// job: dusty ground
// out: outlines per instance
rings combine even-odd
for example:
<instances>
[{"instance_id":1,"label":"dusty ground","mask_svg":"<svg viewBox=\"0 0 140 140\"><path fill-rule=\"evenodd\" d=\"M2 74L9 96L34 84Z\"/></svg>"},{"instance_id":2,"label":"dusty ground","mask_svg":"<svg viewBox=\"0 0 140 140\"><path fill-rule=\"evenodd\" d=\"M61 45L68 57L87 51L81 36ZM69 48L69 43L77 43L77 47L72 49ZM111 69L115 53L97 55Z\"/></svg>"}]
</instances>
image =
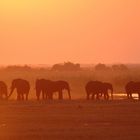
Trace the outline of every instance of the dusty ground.
<instances>
[{"instance_id":1,"label":"dusty ground","mask_svg":"<svg viewBox=\"0 0 140 140\"><path fill-rule=\"evenodd\" d=\"M39 102L35 101L21 102L14 101L0 102L0 140L44 140L42 139L49 140L88 140L92 139L99 140L140 140L140 102L136 101L128 101L124 100L116 101L97 101L75 100L72 101L59 101Z\"/></svg>"}]
</instances>

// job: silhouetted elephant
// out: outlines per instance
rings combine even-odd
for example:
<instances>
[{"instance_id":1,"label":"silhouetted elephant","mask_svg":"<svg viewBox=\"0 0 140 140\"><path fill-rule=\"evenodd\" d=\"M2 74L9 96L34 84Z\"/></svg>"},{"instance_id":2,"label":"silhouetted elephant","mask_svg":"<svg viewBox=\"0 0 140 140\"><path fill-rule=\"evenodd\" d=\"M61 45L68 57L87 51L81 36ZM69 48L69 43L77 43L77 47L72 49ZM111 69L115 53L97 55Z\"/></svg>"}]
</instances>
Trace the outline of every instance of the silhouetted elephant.
<instances>
[{"instance_id":1,"label":"silhouetted elephant","mask_svg":"<svg viewBox=\"0 0 140 140\"><path fill-rule=\"evenodd\" d=\"M54 81L43 79L37 79L36 82L36 88L35 86L36 90L36 95L38 100L39 100L41 92L42 92L42 98L45 99L53 99L53 94L54 92L58 92L59 96L58 98L61 99L63 99L63 95L62 91L65 89L68 91L69 99L71 99L70 90L69 84L65 81Z\"/></svg>"},{"instance_id":2,"label":"silhouetted elephant","mask_svg":"<svg viewBox=\"0 0 140 140\"><path fill-rule=\"evenodd\" d=\"M125 88L127 95L128 99L132 99L133 98L132 95L134 93L138 93L138 97L140 101L140 82L137 82L131 81L126 84Z\"/></svg>"},{"instance_id":3,"label":"silhouetted elephant","mask_svg":"<svg viewBox=\"0 0 140 140\"><path fill-rule=\"evenodd\" d=\"M92 99L94 99L96 95L96 99L99 99L101 94L101 96L104 95L104 99L107 100L109 99L108 89L109 90L111 91L111 96L113 100L113 88L111 84L109 83L103 83L99 81L91 81L87 83L85 88L86 90L87 96L87 100L90 99L90 94L92 97Z\"/></svg>"},{"instance_id":4,"label":"silhouetted elephant","mask_svg":"<svg viewBox=\"0 0 140 140\"><path fill-rule=\"evenodd\" d=\"M85 88L87 96L87 100L91 99L90 98L90 94L91 95L93 100L94 99L96 95L96 99L99 99L99 94L101 93L102 95L102 91L101 86L102 88L102 82L98 81L90 81L86 84Z\"/></svg>"},{"instance_id":5,"label":"silhouetted elephant","mask_svg":"<svg viewBox=\"0 0 140 140\"><path fill-rule=\"evenodd\" d=\"M111 92L111 98L113 101L113 88L112 84L105 82L103 83L102 84L102 94L104 94L104 99L108 100L109 99L109 95L108 90L112 91Z\"/></svg>"},{"instance_id":6,"label":"silhouetted elephant","mask_svg":"<svg viewBox=\"0 0 140 140\"><path fill-rule=\"evenodd\" d=\"M52 99L53 98L52 95L53 97L52 93L53 94L51 90L52 86L52 81L44 79L37 79L35 84L35 88L36 92L37 100L40 100L40 95L42 92L42 99Z\"/></svg>"},{"instance_id":7,"label":"silhouetted elephant","mask_svg":"<svg viewBox=\"0 0 140 140\"><path fill-rule=\"evenodd\" d=\"M0 99L3 99L4 98L7 99L8 95L7 85L2 81L0 81ZM4 96L5 97L3 97L3 96Z\"/></svg>"},{"instance_id":8,"label":"silhouetted elephant","mask_svg":"<svg viewBox=\"0 0 140 140\"><path fill-rule=\"evenodd\" d=\"M53 81L52 88L52 92L58 92L59 94L59 98L60 100L63 99L63 93L62 92L64 89L68 91L69 100L70 98L71 100L70 88L68 82L64 81Z\"/></svg>"},{"instance_id":9,"label":"silhouetted elephant","mask_svg":"<svg viewBox=\"0 0 140 140\"><path fill-rule=\"evenodd\" d=\"M25 99L28 100L28 95L30 90L30 86L29 82L23 79L15 79L12 81L11 90L11 91L8 97L9 98L12 94L15 88L17 91L17 100L24 100L24 96L25 94Z\"/></svg>"}]
</instances>

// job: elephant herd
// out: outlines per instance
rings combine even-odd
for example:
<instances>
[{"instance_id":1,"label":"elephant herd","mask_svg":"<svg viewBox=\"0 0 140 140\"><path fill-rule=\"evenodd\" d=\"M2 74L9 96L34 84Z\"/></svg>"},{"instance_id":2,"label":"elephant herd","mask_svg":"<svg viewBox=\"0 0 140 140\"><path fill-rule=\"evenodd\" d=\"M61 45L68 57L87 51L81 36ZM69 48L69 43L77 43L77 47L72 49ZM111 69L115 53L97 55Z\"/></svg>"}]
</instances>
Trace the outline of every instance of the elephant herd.
<instances>
[{"instance_id":1,"label":"elephant herd","mask_svg":"<svg viewBox=\"0 0 140 140\"><path fill-rule=\"evenodd\" d=\"M35 87L37 100L40 100L40 96L42 95L42 98L43 100L50 99L52 100L53 99L53 95L56 91L58 93L58 97L60 100L63 99L63 91L64 89L68 91L69 100L70 98L71 100L70 89L68 82L64 81L54 81L43 79L37 79L35 83ZM28 100L28 97L30 89L30 85L28 81L23 79L14 79L11 84L9 96L8 94L7 85L2 81L0 81L0 99L9 99L15 89L16 89L17 95L17 100Z\"/></svg>"},{"instance_id":2,"label":"elephant herd","mask_svg":"<svg viewBox=\"0 0 140 140\"><path fill-rule=\"evenodd\" d=\"M70 99L71 99L70 90L70 88L68 82L64 81L54 81L43 79L37 79L35 85L37 100L41 99L40 98L40 94L42 93L42 99L51 99L52 101L53 97L53 93L56 92L58 92L58 97L60 100L63 99L63 94L62 92L64 89L67 90L69 98Z\"/></svg>"},{"instance_id":3,"label":"elephant herd","mask_svg":"<svg viewBox=\"0 0 140 140\"><path fill-rule=\"evenodd\" d=\"M60 80L59 81L55 81L44 79L37 79L35 83L35 87L36 95L37 100L40 100L42 96L42 100L48 100L46 99L52 100L53 98L54 93L57 92L58 94L58 99L61 100L63 99L63 90L67 90L69 99L71 99L70 87L68 82ZM85 86L85 88L87 100L92 99L92 100L96 99L99 100L103 95L103 97L105 100L109 100L111 98L113 101L113 87L111 83L104 82L98 81L89 81ZM28 100L28 96L30 91L30 85L28 81L23 79L14 79L11 84L10 91L9 95L8 93L8 89L6 84L2 81L0 81L0 99L9 99L15 89L16 89L17 95L17 100ZM129 81L125 86L125 89L128 99L133 99L132 93L136 93L138 94L138 98L140 101L140 82ZM109 90L110 92L112 94L109 94Z\"/></svg>"},{"instance_id":4,"label":"elephant herd","mask_svg":"<svg viewBox=\"0 0 140 140\"><path fill-rule=\"evenodd\" d=\"M96 99L100 99L101 95L102 97L103 95L105 100L109 100L109 96L108 92L110 89L111 93L111 97L113 100L113 89L112 84L99 81L90 81L86 84L85 88L87 96L87 100L89 100L91 95L91 99L94 99L95 99L96 96Z\"/></svg>"}]
</instances>

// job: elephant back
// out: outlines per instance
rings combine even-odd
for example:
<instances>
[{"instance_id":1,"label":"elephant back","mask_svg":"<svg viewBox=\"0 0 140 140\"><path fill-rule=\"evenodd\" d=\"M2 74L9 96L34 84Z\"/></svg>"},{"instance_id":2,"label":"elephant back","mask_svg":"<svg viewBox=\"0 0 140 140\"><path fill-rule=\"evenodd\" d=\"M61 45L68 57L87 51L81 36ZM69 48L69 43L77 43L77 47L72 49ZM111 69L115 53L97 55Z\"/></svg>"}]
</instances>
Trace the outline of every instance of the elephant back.
<instances>
[{"instance_id":1,"label":"elephant back","mask_svg":"<svg viewBox=\"0 0 140 140\"><path fill-rule=\"evenodd\" d=\"M109 89L113 91L113 87L111 83L105 82L104 81L103 86L104 90L108 90Z\"/></svg>"},{"instance_id":2,"label":"elephant back","mask_svg":"<svg viewBox=\"0 0 140 140\"><path fill-rule=\"evenodd\" d=\"M61 80L57 81L53 81L53 87L51 87L55 90L59 90L66 89L70 90L69 83L65 81Z\"/></svg>"},{"instance_id":3,"label":"elephant back","mask_svg":"<svg viewBox=\"0 0 140 140\"><path fill-rule=\"evenodd\" d=\"M48 89L48 90L52 88L52 81L51 80L43 79L37 79L35 85L35 89L38 90L43 90L43 91L47 89Z\"/></svg>"},{"instance_id":4,"label":"elephant back","mask_svg":"<svg viewBox=\"0 0 140 140\"><path fill-rule=\"evenodd\" d=\"M85 88L87 92L100 92L100 91L102 87L102 82L98 81L90 81L86 84Z\"/></svg>"},{"instance_id":5,"label":"elephant back","mask_svg":"<svg viewBox=\"0 0 140 140\"><path fill-rule=\"evenodd\" d=\"M14 79L12 82L12 88L18 88L16 89L21 91L22 90L24 92L26 92L30 90L30 85L28 81L23 79Z\"/></svg>"},{"instance_id":6,"label":"elephant back","mask_svg":"<svg viewBox=\"0 0 140 140\"><path fill-rule=\"evenodd\" d=\"M127 83L125 87L126 92L140 92L140 82L137 82L131 81Z\"/></svg>"}]
</instances>

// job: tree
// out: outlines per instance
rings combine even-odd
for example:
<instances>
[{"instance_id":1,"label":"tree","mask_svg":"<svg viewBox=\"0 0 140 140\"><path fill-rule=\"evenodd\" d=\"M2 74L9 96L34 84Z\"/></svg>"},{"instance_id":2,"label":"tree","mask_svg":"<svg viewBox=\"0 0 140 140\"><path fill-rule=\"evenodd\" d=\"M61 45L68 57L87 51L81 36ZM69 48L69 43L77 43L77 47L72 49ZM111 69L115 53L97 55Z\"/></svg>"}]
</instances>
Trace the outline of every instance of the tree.
<instances>
[{"instance_id":1,"label":"tree","mask_svg":"<svg viewBox=\"0 0 140 140\"><path fill-rule=\"evenodd\" d=\"M64 70L68 70L66 71L72 70L76 71L81 69L80 66L80 64L76 63L78 64L75 64L71 62L64 62L64 64L55 64L52 66L52 70L57 70L59 71Z\"/></svg>"},{"instance_id":2,"label":"tree","mask_svg":"<svg viewBox=\"0 0 140 140\"><path fill-rule=\"evenodd\" d=\"M112 65L112 69L116 71L123 71L128 70L128 67L126 65L122 64L118 65Z\"/></svg>"},{"instance_id":3,"label":"tree","mask_svg":"<svg viewBox=\"0 0 140 140\"><path fill-rule=\"evenodd\" d=\"M104 64L100 63L95 66L95 70L99 71L106 70L109 68Z\"/></svg>"}]
</instances>

